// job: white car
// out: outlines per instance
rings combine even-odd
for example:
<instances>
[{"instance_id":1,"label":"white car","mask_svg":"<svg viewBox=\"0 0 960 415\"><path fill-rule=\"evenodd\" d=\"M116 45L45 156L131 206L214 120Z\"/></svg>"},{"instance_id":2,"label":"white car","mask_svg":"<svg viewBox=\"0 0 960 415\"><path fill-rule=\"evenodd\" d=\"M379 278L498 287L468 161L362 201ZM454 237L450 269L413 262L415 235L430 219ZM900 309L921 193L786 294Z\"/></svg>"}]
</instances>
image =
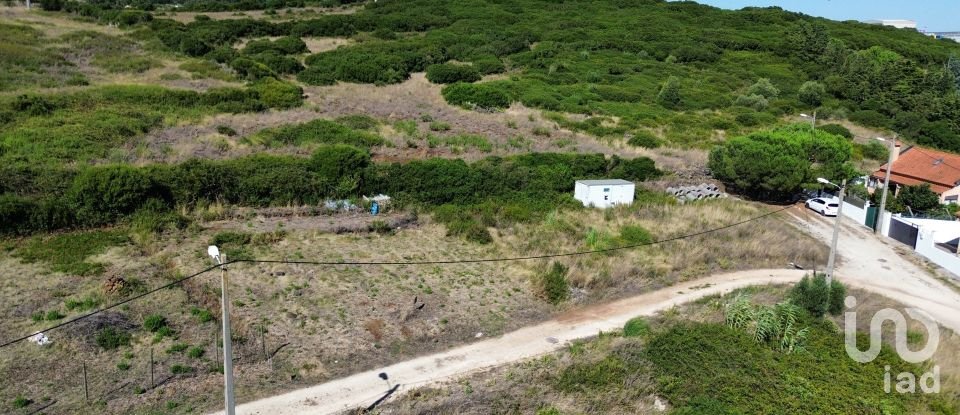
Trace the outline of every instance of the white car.
<instances>
[{"instance_id":1,"label":"white car","mask_svg":"<svg viewBox=\"0 0 960 415\"><path fill-rule=\"evenodd\" d=\"M806 207L819 213L825 216L837 216L839 205L837 199L817 198L806 200Z\"/></svg>"}]
</instances>

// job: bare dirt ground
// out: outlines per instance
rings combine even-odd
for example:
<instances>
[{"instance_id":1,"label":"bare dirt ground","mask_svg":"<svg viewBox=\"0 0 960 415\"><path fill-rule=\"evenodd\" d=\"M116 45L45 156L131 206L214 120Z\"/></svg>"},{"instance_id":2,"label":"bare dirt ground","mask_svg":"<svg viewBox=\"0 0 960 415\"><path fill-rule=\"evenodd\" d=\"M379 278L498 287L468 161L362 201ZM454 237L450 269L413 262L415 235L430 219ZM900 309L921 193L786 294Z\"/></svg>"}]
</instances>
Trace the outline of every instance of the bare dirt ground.
<instances>
[{"instance_id":1,"label":"bare dirt ground","mask_svg":"<svg viewBox=\"0 0 960 415\"><path fill-rule=\"evenodd\" d=\"M809 271L799 270L755 270L712 276L607 304L594 306L571 312L544 323L511 332L497 338L354 375L324 384L244 404L237 409L240 414L311 414L332 413L370 404L384 395L388 388L377 376L386 372L401 394L414 386L426 385L465 375L486 368L529 358L555 350L572 340L591 336L602 330L619 329L630 317L646 315L707 295L721 293L748 285L795 282ZM845 224L840 243L839 253L843 258L837 269L836 276L849 285L887 296L907 306L919 308L931 316L942 325L954 331L960 331L960 293L951 289L910 261L900 257L891 246L851 224ZM789 214L796 218L798 225L822 241L826 241L830 234L830 223L797 206Z\"/></svg>"}]
</instances>

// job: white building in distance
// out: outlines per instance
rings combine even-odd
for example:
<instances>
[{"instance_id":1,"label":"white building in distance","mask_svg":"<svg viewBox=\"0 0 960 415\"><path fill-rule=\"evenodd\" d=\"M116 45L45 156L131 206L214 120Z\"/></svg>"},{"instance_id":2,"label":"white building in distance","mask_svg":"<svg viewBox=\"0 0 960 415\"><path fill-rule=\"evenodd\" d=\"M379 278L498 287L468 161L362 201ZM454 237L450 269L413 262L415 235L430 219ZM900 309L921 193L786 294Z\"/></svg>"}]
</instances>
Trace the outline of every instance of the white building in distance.
<instances>
[{"instance_id":1,"label":"white building in distance","mask_svg":"<svg viewBox=\"0 0 960 415\"><path fill-rule=\"evenodd\" d=\"M575 199L582 202L584 206L591 207L607 208L619 204L630 204L633 202L635 193L635 184L629 181L618 179L608 179L606 180L578 180L575 184Z\"/></svg>"},{"instance_id":2,"label":"white building in distance","mask_svg":"<svg viewBox=\"0 0 960 415\"><path fill-rule=\"evenodd\" d=\"M917 29L917 22L912 20L898 19L881 19L877 20L870 20L864 21L864 23L895 27L901 29L906 28L913 29Z\"/></svg>"}]
</instances>

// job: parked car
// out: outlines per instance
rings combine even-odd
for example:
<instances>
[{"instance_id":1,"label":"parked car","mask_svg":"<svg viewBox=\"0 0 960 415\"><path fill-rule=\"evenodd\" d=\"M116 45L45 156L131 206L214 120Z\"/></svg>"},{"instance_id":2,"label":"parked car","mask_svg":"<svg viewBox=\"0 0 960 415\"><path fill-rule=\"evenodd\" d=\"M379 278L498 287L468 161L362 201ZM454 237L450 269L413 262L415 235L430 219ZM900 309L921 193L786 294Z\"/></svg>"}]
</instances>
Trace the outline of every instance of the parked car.
<instances>
[{"instance_id":1,"label":"parked car","mask_svg":"<svg viewBox=\"0 0 960 415\"><path fill-rule=\"evenodd\" d=\"M807 200L805 204L808 208L817 212L825 216L837 216L839 205L837 199L830 199L818 197Z\"/></svg>"}]
</instances>

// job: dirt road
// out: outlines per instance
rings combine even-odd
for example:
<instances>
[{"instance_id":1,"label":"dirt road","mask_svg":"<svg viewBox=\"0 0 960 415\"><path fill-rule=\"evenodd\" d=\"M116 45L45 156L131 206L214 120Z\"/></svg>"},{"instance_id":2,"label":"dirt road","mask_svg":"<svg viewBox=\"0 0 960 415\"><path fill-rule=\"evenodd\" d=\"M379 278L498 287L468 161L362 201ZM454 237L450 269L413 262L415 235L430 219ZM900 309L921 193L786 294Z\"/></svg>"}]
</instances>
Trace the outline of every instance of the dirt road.
<instances>
[{"instance_id":1,"label":"dirt road","mask_svg":"<svg viewBox=\"0 0 960 415\"><path fill-rule=\"evenodd\" d=\"M894 248L906 247L898 242L888 238L875 237L871 230L848 219L844 219L838 244L838 265L835 273L845 284L869 290L896 300L906 305L924 310L944 326L960 333L960 294L955 287L949 287L943 282L933 277L930 273L898 254ZM799 225L825 243L829 243L833 231L834 219L822 217L801 207L788 211L796 218Z\"/></svg>"},{"instance_id":2,"label":"dirt road","mask_svg":"<svg viewBox=\"0 0 960 415\"><path fill-rule=\"evenodd\" d=\"M481 369L526 359L556 350L569 341L594 335L600 332L620 329L627 320L638 315L650 315L662 310L709 295L723 293L748 285L796 282L806 271L792 270L755 270L713 276L614 302L574 311L546 322L509 333L497 338L481 341L444 352L398 363L378 370L360 373L319 385L244 404L238 407L238 414L284 415L289 414L324 414L369 405L387 393L388 385L377 376L386 372L391 385L399 385L396 393L403 393L413 388L454 378ZM851 222L844 225L839 247L841 259L836 274L847 284L884 294L905 304L924 310L947 327L960 332L960 294L934 278L917 266L896 254L892 245L874 238L870 233ZM818 218L799 207L789 212L802 227L825 242L829 241L832 230L832 219Z\"/></svg>"}]
</instances>

